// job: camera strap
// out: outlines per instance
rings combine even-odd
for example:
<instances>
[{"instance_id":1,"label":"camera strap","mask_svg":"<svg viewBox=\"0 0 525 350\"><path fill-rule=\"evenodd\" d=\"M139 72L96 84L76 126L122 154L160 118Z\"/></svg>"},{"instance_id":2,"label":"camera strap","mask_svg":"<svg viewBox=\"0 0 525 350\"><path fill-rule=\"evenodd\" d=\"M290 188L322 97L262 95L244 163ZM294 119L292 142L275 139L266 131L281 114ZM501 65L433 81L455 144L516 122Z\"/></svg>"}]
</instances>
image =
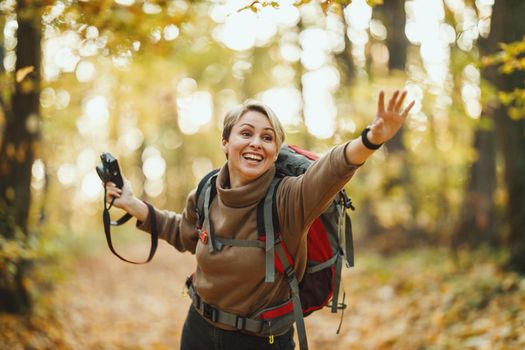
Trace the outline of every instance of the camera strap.
<instances>
[{"instance_id":1,"label":"camera strap","mask_svg":"<svg viewBox=\"0 0 525 350\"><path fill-rule=\"evenodd\" d=\"M109 210L113 204L114 198L108 207L105 198L106 200L106 189L104 195L104 200L103 221L105 234L108 245L111 252L123 261L134 264L141 264L148 263L153 257L156 251L158 243L158 237L156 217L154 209L151 204L144 202L148 208L148 217L150 222L151 232L151 245L149 255L147 259L143 262L139 262L131 261L123 257L116 252L114 248L112 243L111 232L111 226L120 226L128 221L133 217L128 213L124 214L122 217L115 221L111 221Z\"/></svg>"}]
</instances>

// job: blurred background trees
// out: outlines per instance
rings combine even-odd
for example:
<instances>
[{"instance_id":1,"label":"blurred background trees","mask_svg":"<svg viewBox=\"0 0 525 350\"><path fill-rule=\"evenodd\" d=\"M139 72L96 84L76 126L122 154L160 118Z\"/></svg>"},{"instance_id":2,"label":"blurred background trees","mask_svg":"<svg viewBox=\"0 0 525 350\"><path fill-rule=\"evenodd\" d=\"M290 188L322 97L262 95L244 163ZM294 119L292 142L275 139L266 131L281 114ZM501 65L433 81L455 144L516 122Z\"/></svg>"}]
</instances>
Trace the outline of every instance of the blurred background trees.
<instances>
[{"instance_id":1,"label":"blurred background trees","mask_svg":"<svg viewBox=\"0 0 525 350\"><path fill-rule=\"evenodd\" d=\"M16 13L18 20L15 70L14 89L10 95L10 103L0 103L5 117L5 123L0 151L0 223L2 242L13 242L16 246L18 255L12 260L3 258L0 276L0 309L10 311L26 311L30 304L30 298L23 281L28 267L31 263L32 257L27 253L29 239L28 220L31 201L31 169L35 159L34 152L40 136L40 104L39 100L40 86L41 35L40 9L28 7L23 1L17 4Z\"/></svg>"},{"instance_id":2,"label":"blurred background trees","mask_svg":"<svg viewBox=\"0 0 525 350\"><path fill-rule=\"evenodd\" d=\"M291 1L220 2L175 0L171 1L108 0L96 1L0 1L1 50L0 79L0 309L13 312L28 310L34 285L29 271L33 263L66 254L74 246L103 246L101 221L102 189L94 168L102 150L115 154L138 195L160 206L180 211L187 193L210 169L220 166L224 160L219 148L221 120L228 109L247 98L257 98L273 107L288 130L288 141L322 153L331 146L357 136L374 115L378 92L403 87L417 103L404 130L364 166L347 188L356 203L355 230L361 243L384 253L422 245L451 247L455 251L487 245L509 251L508 265L524 273L525 158L523 74L524 32L522 0L479 0Z\"/></svg>"},{"instance_id":3,"label":"blurred background trees","mask_svg":"<svg viewBox=\"0 0 525 350\"><path fill-rule=\"evenodd\" d=\"M503 58L503 65L499 70L499 74L493 70L488 74L488 79L499 93L500 103L492 111L492 116L495 121L495 129L503 158L504 170L504 181L508 196L504 219L508 224L508 232L501 232L503 240L511 250L510 265L520 271L525 273L525 184L523 180L525 173L525 125L524 100L516 96L506 100L505 97L514 94L519 94L523 97L525 75L523 54L523 47L525 39L525 25L518 14L525 12L525 3L517 1L502 1L495 4L491 27L492 33L487 49L490 54L496 54L501 48L502 43L522 48L517 50L508 51L504 50L508 57ZM507 29L510 23L512 30Z\"/></svg>"}]
</instances>

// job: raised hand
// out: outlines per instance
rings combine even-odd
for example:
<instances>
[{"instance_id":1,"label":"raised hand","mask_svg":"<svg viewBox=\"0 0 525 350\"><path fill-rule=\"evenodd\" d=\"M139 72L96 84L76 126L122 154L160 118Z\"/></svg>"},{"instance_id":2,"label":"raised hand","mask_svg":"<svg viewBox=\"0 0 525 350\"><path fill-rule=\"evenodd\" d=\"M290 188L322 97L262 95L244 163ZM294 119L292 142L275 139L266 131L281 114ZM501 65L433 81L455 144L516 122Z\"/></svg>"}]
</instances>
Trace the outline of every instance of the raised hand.
<instances>
[{"instance_id":1,"label":"raised hand","mask_svg":"<svg viewBox=\"0 0 525 350\"><path fill-rule=\"evenodd\" d=\"M123 175L123 180L124 184L122 189L118 188L113 182L106 182L106 199L107 203L111 203L114 197L116 199L113 203L114 206L125 210L133 203L134 199L133 191L130 183Z\"/></svg>"},{"instance_id":2,"label":"raised hand","mask_svg":"<svg viewBox=\"0 0 525 350\"><path fill-rule=\"evenodd\" d=\"M381 91L378 98L378 108L376 117L370 125L370 130L367 135L368 139L374 144L381 144L391 139L401 127L405 121L409 112L416 102L412 101L406 108L402 109L404 101L408 92L404 91L400 94L400 90L396 90L393 94L389 101L386 109L385 110L384 97L384 92Z\"/></svg>"}]
</instances>

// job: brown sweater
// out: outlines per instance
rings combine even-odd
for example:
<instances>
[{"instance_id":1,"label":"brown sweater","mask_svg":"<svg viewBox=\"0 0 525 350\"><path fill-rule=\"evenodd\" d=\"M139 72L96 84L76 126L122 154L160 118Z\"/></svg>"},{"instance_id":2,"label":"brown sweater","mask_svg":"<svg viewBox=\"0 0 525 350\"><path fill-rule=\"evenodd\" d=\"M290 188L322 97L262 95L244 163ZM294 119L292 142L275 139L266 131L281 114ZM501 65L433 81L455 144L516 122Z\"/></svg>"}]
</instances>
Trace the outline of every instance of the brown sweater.
<instances>
[{"instance_id":1,"label":"brown sweater","mask_svg":"<svg viewBox=\"0 0 525 350\"><path fill-rule=\"evenodd\" d=\"M182 252L189 251L197 256L197 268L193 278L194 287L203 300L219 309L249 318L262 309L279 304L289 299L289 285L282 274L276 272L275 283L265 283L265 258L264 249L226 246L219 252L210 253L207 247L199 240L196 228L196 191L192 190L188 196L186 206L182 214L156 209L159 237L165 240ZM345 144L336 147L311 165L303 176L284 178L277 190L276 197L279 221L283 239L287 249L294 259L297 276L301 280L306 266L306 233L313 220L321 214L336 194L351 178L359 166L348 163L345 156ZM217 195L210 206L210 220L216 236L232 239L257 240L257 205L264 197L275 173L275 166L249 184L236 188L229 188L229 173L226 163L220 170L217 181ZM137 225L142 230L150 232L149 220ZM222 328L229 329L226 325L217 325Z\"/></svg>"}]
</instances>

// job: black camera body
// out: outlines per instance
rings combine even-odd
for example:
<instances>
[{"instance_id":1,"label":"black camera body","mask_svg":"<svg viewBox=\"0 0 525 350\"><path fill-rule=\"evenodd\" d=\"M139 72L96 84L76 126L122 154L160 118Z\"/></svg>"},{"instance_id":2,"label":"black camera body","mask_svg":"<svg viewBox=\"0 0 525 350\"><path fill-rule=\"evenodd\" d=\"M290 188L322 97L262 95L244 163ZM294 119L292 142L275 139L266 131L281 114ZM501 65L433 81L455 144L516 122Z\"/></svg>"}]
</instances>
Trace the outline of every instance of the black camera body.
<instances>
[{"instance_id":1,"label":"black camera body","mask_svg":"<svg viewBox=\"0 0 525 350\"><path fill-rule=\"evenodd\" d=\"M100 157L102 164L95 167L98 175L103 182L106 183L110 181L114 183L118 188L122 188L124 183L123 184L123 179L120 170L117 159L112 155L109 152L105 152L100 155Z\"/></svg>"}]
</instances>

